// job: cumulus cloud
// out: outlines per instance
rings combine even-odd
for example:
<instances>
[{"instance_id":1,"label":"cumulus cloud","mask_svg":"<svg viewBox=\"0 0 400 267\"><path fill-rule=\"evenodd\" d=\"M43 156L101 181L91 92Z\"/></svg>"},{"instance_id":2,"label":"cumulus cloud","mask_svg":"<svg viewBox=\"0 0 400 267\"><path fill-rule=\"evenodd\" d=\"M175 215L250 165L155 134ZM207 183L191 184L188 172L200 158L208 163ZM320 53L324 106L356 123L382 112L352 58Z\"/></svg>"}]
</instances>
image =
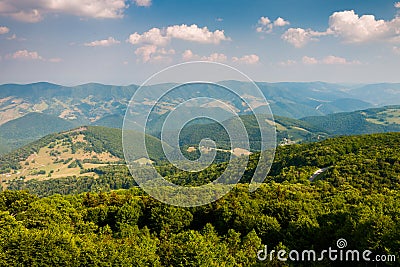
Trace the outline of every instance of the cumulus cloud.
<instances>
[{"instance_id":1,"label":"cumulus cloud","mask_svg":"<svg viewBox=\"0 0 400 267\"><path fill-rule=\"evenodd\" d=\"M256 30L258 32L270 33L272 32L274 27L282 27L286 26L290 24L290 22L280 17L278 17L275 21L271 21L268 17L261 17L258 21L258 22Z\"/></svg>"},{"instance_id":2,"label":"cumulus cloud","mask_svg":"<svg viewBox=\"0 0 400 267\"><path fill-rule=\"evenodd\" d=\"M182 60L184 61L199 60L200 58L201 57L195 54L190 50L185 50L182 55Z\"/></svg>"},{"instance_id":3,"label":"cumulus cloud","mask_svg":"<svg viewBox=\"0 0 400 267\"><path fill-rule=\"evenodd\" d=\"M283 27L290 24L290 22L283 19L284 18L278 17L274 22L274 26L279 27Z\"/></svg>"},{"instance_id":4,"label":"cumulus cloud","mask_svg":"<svg viewBox=\"0 0 400 267\"><path fill-rule=\"evenodd\" d=\"M354 10L348 11L336 12L331 15L329 21L329 29L337 36L341 37L345 42L354 43L382 40L382 41L392 39L400 36L400 17L397 17L390 21L380 20L376 20L374 15L366 15L360 16L355 13Z\"/></svg>"},{"instance_id":5,"label":"cumulus cloud","mask_svg":"<svg viewBox=\"0 0 400 267\"><path fill-rule=\"evenodd\" d=\"M152 2L151 0L134 0L135 4L138 6L148 7L151 6Z\"/></svg>"},{"instance_id":6,"label":"cumulus cloud","mask_svg":"<svg viewBox=\"0 0 400 267\"><path fill-rule=\"evenodd\" d=\"M0 4L0 15L7 16L20 21L33 23L41 21L44 17L44 15L53 13L58 14L67 14L81 17L96 18L119 18L123 17L124 10L128 7L124 0L61 0L37 1L15 0L3 0Z\"/></svg>"},{"instance_id":7,"label":"cumulus cloud","mask_svg":"<svg viewBox=\"0 0 400 267\"><path fill-rule=\"evenodd\" d=\"M230 40L225 35L223 30L217 30L213 32L209 31L207 27L200 28L194 24L190 26L183 24L181 25L177 25L171 26L166 29L166 35L172 38L195 42L204 43L209 43L218 44L222 41Z\"/></svg>"},{"instance_id":8,"label":"cumulus cloud","mask_svg":"<svg viewBox=\"0 0 400 267\"><path fill-rule=\"evenodd\" d=\"M400 42L400 17L398 16L389 21L387 21L380 19L376 19L374 15L364 15L360 16L354 12L354 10L335 12L329 17L329 26L326 31L322 32L315 31L311 29L293 28L288 29L281 37L284 40L297 47L301 47L311 41L319 40L319 37L323 36L332 35L341 39L346 43L362 43L374 41Z\"/></svg>"},{"instance_id":9,"label":"cumulus cloud","mask_svg":"<svg viewBox=\"0 0 400 267\"><path fill-rule=\"evenodd\" d=\"M144 46L137 48L135 51L136 56L140 59L137 60L146 63L150 62L165 61L169 61L170 59L169 55L171 55L175 54L175 50L171 49L167 50L163 48L159 49L156 45L144 45Z\"/></svg>"},{"instance_id":10,"label":"cumulus cloud","mask_svg":"<svg viewBox=\"0 0 400 267\"><path fill-rule=\"evenodd\" d=\"M318 60L318 59L312 57L304 56L302 59L303 64L308 65L314 65L318 64L329 65L358 65L362 62L355 60L350 61L345 58L331 55L330 55Z\"/></svg>"},{"instance_id":11,"label":"cumulus cloud","mask_svg":"<svg viewBox=\"0 0 400 267\"><path fill-rule=\"evenodd\" d=\"M305 56L302 58L302 62L307 65L311 65L318 64L318 60L316 58L312 57Z\"/></svg>"},{"instance_id":12,"label":"cumulus cloud","mask_svg":"<svg viewBox=\"0 0 400 267\"><path fill-rule=\"evenodd\" d=\"M109 39L99 40L93 41L88 43L84 43L84 46L93 47L99 46L106 47L121 43L117 40L112 37L107 38Z\"/></svg>"},{"instance_id":13,"label":"cumulus cloud","mask_svg":"<svg viewBox=\"0 0 400 267\"><path fill-rule=\"evenodd\" d=\"M151 44L159 46L164 46L169 43L170 39L171 38L162 33L161 29L157 28L153 28L148 31L142 34L140 34L136 32L130 35L127 41L128 42L134 45L143 43L147 44Z\"/></svg>"},{"instance_id":14,"label":"cumulus cloud","mask_svg":"<svg viewBox=\"0 0 400 267\"><path fill-rule=\"evenodd\" d=\"M7 56L7 58L17 59L26 60L44 60L44 58L37 53L39 52L33 51L23 50L19 50L14 53Z\"/></svg>"},{"instance_id":15,"label":"cumulus cloud","mask_svg":"<svg viewBox=\"0 0 400 267\"><path fill-rule=\"evenodd\" d=\"M397 2L394 4L395 8L400 8L400 2Z\"/></svg>"},{"instance_id":16,"label":"cumulus cloud","mask_svg":"<svg viewBox=\"0 0 400 267\"><path fill-rule=\"evenodd\" d=\"M36 51L30 51L25 49L23 50L19 50L11 54L6 55L5 59L20 60L25 60L40 61L44 61L54 63L58 63L62 61L62 59L60 58L51 58L47 59L42 56Z\"/></svg>"},{"instance_id":17,"label":"cumulus cloud","mask_svg":"<svg viewBox=\"0 0 400 267\"><path fill-rule=\"evenodd\" d=\"M252 54L250 55L245 55L239 58L237 57L232 57L232 62L238 63L249 64L255 64L259 62L259 56L255 55L256 54Z\"/></svg>"},{"instance_id":18,"label":"cumulus cloud","mask_svg":"<svg viewBox=\"0 0 400 267\"><path fill-rule=\"evenodd\" d=\"M9 28L4 26L0 26L0 35L3 34L5 34L9 32Z\"/></svg>"},{"instance_id":19,"label":"cumulus cloud","mask_svg":"<svg viewBox=\"0 0 400 267\"><path fill-rule=\"evenodd\" d=\"M226 62L227 60L227 56L225 54L219 53L212 53L211 55L202 57L201 59L206 61L219 62Z\"/></svg>"},{"instance_id":20,"label":"cumulus cloud","mask_svg":"<svg viewBox=\"0 0 400 267\"><path fill-rule=\"evenodd\" d=\"M331 34L330 30L323 32L314 31L310 29L294 28L289 28L281 37L282 39L287 42L298 48L303 47L303 46L311 41L315 41L319 40L315 37L325 36Z\"/></svg>"},{"instance_id":21,"label":"cumulus cloud","mask_svg":"<svg viewBox=\"0 0 400 267\"><path fill-rule=\"evenodd\" d=\"M226 55L222 53L213 53L207 56L201 56L194 53L190 50L185 50L182 55L182 60L185 61L189 61L198 60L207 61L218 62L223 63L221 62L226 62L228 59Z\"/></svg>"},{"instance_id":22,"label":"cumulus cloud","mask_svg":"<svg viewBox=\"0 0 400 267\"><path fill-rule=\"evenodd\" d=\"M139 44L149 44L159 46L164 46L168 44L172 39L177 39L194 42L200 43L211 44L218 44L222 41L226 41L231 39L224 35L224 30L217 30L213 32L206 27L200 28L195 24L189 26L185 24L180 25L175 25L162 29L157 28L153 28L148 31L141 34L136 32L130 35L127 41L128 42L134 45Z\"/></svg>"}]
</instances>

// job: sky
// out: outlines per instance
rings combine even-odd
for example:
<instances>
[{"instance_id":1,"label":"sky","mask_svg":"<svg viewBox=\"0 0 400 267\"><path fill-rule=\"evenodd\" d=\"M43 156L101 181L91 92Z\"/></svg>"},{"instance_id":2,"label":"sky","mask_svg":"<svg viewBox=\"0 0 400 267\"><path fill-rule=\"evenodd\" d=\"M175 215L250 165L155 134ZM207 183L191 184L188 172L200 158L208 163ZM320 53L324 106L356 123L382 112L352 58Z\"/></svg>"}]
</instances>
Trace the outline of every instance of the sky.
<instances>
[{"instance_id":1,"label":"sky","mask_svg":"<svg viewBox=\"0 0 400 267\"><path fill-rule=\"evenodd\" d=\"M256 0L205 0L199 1L175 0L0 0L0 83L28 83L45 81L65 85L75 85L93 82L118 85L141 84L150 76L169 66L190 61L215 61L235 67L256 81L274 82L285 81L320 81L338 83L361 83L400 82L400 2L383 0L326 0L322 1L310 0L301 1L293 0L266 1Z\"/></svg>"}]
</instances>

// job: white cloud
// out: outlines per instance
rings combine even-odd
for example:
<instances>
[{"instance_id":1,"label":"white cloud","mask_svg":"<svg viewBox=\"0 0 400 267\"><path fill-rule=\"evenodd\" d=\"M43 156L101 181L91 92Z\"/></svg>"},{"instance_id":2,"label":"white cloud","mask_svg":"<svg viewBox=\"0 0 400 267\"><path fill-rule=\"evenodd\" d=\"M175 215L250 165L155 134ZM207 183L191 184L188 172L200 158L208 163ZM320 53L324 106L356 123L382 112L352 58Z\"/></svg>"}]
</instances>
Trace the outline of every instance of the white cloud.
<instances>
[{"instance_id":1,"label":"white cloud","mask_svg":"<svg viewBox=\"0 0 400 267\"><path fill-rule=\"evenodd\" d=\"M9 28L4 26L0 26L0 35L3 34L5 34L9 32Z\"/></svg>"},{"instance_id":2,"label":"white cloud","mask_svg":"<svg viewBox=\"0 0 400 267\"><path fill-rule=\"evenodd\" d=\"M185 61L190 61L199 60L217 62L226 62L228 59L226 55L221 53L213 53L208 56L201 56L194 53L190 50L185 50L182 55L182 60Z\"/></svg>"},{"instance_id":3,"label":"white cloud","mask_svg":"<svg viewBox=\"0 0 400 267\"><path fill-rule=\"evenodd\" d=\"M171 37L165 36L159 28L153 28L148 31L142 34L140 34L136 32L130 35L128 40L127 41L132 44L134 45L143 43L148 44L150 44L160 46L164 46L169 43Z\"/></svg>"},{"instance_id":4,"label":"white cloud","mask_svg":"<svg viewBox=\"0 0 400 267\"><path fill-rule=\"evenodd\" d=\"M325 32L320 32L314 31L310 29L294 28L289 28L281 37L283 40L289 43L298 48L302 47L306 44L311 41L315 41L319 40L316 37L328 35L332 34L329 30Z\"/></svg>"},{"instance_id":5,"label":"white cloud","mask_svg":"<svg viewBox=\"0 0 400 267\"><path fill-rule=\"evenodd\" d=\"M283 27L290 24L290 22L280 17L278 17L274 22L274 26L279 27Z\"/></svg>"},{"instance_id":6,"label":"white cloud","mask_svg":"<svg viewBox=\"0 0 400 267\"><path fill-rule=\"evenodd\" d=\"M218 22L222 22L223 20L223 18L216 18L217 23Z\"/></svg>"},{"instance_id":7,"label":"white cloud","mask_svg":"<svg viewBox=\"0 0 400 267\"><path fill-rule=\"evenodd\" d=\"M84 43L84 46L93 47L99 46L106 47L113 45L118 44L121 42L117 40L112 37L107 38L109 39L99 40L93 41L88 43Z\"/></svg>"},{"instance_id":8,"label":"white cloud","mask_svg":"<svg viewBox=\"0 0 400 267\"><path fill-rule=\"evenodd\" d=\"M156 53L157 49L157 46L153 45L145 45L145 46L137 48L135 51L135 53L139 58L140 56L143 62L147 62L150 61L152 55Z\"/></svg>"},{"instance_id":9,"label":"white cloud","mask_svg":"<svg viewBox=\"0 0 400 267\"><path fill-rule=\"evenodd\" d=\"M353 10L349 11L336 12L331 15L329 21L329 27L335 35L340 37L346 42L355 43L381 39L391 34L390 31L397 31L400 35L399 29L390 29L396 25L391 25L393 21L389 22L382 20L376 20L373 15L364 15L360 17ZM400 19L399 21L398 26L400 26Z\"/></svg>"},{"instance_id":10,"label":"white cloud","mask_svg":"<svg viewBox=\"0 0 400 267\"><path fill-rule=\"evenodd\" d=\"M255 55L256 54L252 54L250 55L245 55L239 58L237 57L232 57L232 61L236 63L251 64L255 64L259 62L259 56Z\"/></svg>"},{"instance_id":11,"label":"white cloud","mask_svg":"<svg viewBox=\"0 0 400 267\"><path fill-rule=\"evenodd\" d=\"M7 16L20 21L33 23L41 21L44 17L44 15L53 13L56 14L67 14L81 17L96 18L119 18L123 17L124 10L128 7L124 0L47 0L37 1L15 0L3 0L0 4L0 15Z\"/></svg>"},{"instance_id":12,"label":"white cloud","mask_svg":"<svg viewBox=\"0 0 400 267\"><path fill-rule=\"evenodd\" d=\"M361 43L377 41L384 42L391 42L400 43L400 16L397 16L391 20L387 21L380 19L376 19L374 15L364 15L360 16L354 12L354 10L335 12L329 17L329 26L327 30L323 32L315 31L311 29L293 28L288 29L282 36L282 39L290 43L296 47L301 47L311 41L317 41L322 36L332 35L341 38L346 43Z\"/></svg>"},{"instance_id":13,"label":"white cloud","mask_svg":"<svg viewBox=\"0 0 400 267\"><path fill-rule=\"evenodd\" d=\"M304 56L302 59L303 64L308 65L314 65L318 64L329 65L357 65L361 64L361 62L356 60L350 61L345 58L341 57L333 56L334 55L329 55L319 60L313 57Z\"/></svg>"},{"instance_id":14,"label":"white cloud","mask_svg":"<svg viewBox=\"0 0 400 267\"><path fill-rule=\"evenodd\" d=\"M218 62L226 62L227 60L227 56L225 54L219 53L212 53L211 55L202 57L201 60L207 61Z\"/></svg>"},{"instance_id":15,"label":"white cloud","mask_svg":"<svg viewBox=\"0 0 400 267\"><path fill-rule=\"evenodd\" d=\"M397 2L394 4L395 8L400 8L400 2Z\"/></svg>"},{"instance_id":16,"label":"white cloud","mask_svg":"<svg viewBox=\"0 0 400 267\"><path fill-rule=\"evenodd\" d=\"M226 41L231 39L226 37L223 30L209 31L207 27L200 28L195 24L189 26L184 24L180 25L169 26L166 30L166 35L172 38L195 42L204 43L209 43L218 44L222 41Z\"/></svg>"},{"instance_id":17,"label":"white cloud","mask_svg":"<svg viewBox=\"0 0 400 267\"><path fill-rule=\"evenodd\" d=\"M258 26L256 29L257 32L271 33L272 32L274 27L283 27L290 24L290 22L280 17L278 17L275 21L271 21L268 17L261 17L258 21Z\"/></svg>"},{"instance_id":18,"label":"white cloud","mask_svg":"<svg viewBox=\"0 0 400 267\"><path fill-rule=\"evenodd\" d=\"M144 46L137 48L135 51L136 56L140 59L137 60L146 63L150 62L165 61L169 61L170 59L169 55L171 55L175 54L175 50L171 49L169 50L163 49L165 48L158 49L156 45L144 45Z\"/></svg>"},{"instance_id":19,"label":"white cloud","mask_svg":"<svg viewBox=\"0 0 400 267\"><path fill-rule=\"evenodd\" d=\"M159 53L162 55L174 55L176 53L174 49L165 50L167 49L164 48L162 48L158 50L158 54Z\"/></svg>"},{"instance_id":20,"label":"white cloud","mask_svg":"<svg viewBox=\"0 0 400 267\"><path fill-rule=\"evenodd\" d=\"M58 63L62 61L62 59L60 58L51 58L47 59L41 56L38 52L34 51L29 51L25 49L23 50L19 50L11 54L6 55L5 59L22 60L31 60L36 61L34 60L40 61L44 61L54 63Z\"/></svg>"},{"instance_id":21,"label":"white cloud","mask_svg":"<svg viewBox=\"0 0 400 267\"><path fill-rule=\"evenodd\" d=\"M392 48L392 50L395 54L400 55L400 47L393 46L395 47Z\"/></svg>"},{"instance_id":22,"label":"white cloud","mask_svg":"<svg viewBox=\"0 0 400 267\"><path fill-rule=\"evenodd\" d=\"M182 55L182 60L185 61L197 60L201 57L195 54L190 50L185 50Z\"/></svg>"},{"instance_id":23,"label":"white cloud","mask_svg":"<svg viewBox=\"0 0 400 267\"><path fill-rule=\"evenodd\" d=\"M312 57L305 56L302 58L302 62L307 65L311 65L318 64L318 60L316 58Z\"/></svg>"},{"instance_id":24,"label":"white cloud","mask_svg":"<svg viewBox=\"0 0 400 267\"><path fill-rule=\"evenodd\" d=\"M39 52L33 51L23 50L19 50L12 54L7 57L8 58L16 59L29 60L44 60L44 58L37 53Z\"/></svg>"},{"instance_id":25,"label":"white cloud","mask_svg":"<svg viewBox=\"0 0 400 267\"><path fill-rule=\"evenodd\" d=\"M195 24L189 26L184 24L180 25L176 25L170 26L164 29L153 28L148 31L141 34L136 32L130 35L127 41L128 42L134 45L139 44L149 44L159 46L164 46L168 44L172 39L177 39L201 43L212 44L218 44L222 41L230 40L230 38L226 37L223 30L209 31L207 27L200 28Z\"/></svg>"},{"instance_id":26,"label":"white cloud","mask_svg":"<svg viewBox=\"0 0 400 267\"><path fill-rule=\"evenodd\" d=\"M135 4L138 6L148 7L151 6L152 2L151 0L134 0Z\"/></svg>"},{"instance_id":27,"label":"white cloud","mask_svg":"<svg viewBox=\"0 0 400 267\"><path fill-rule=\"evenodd\" d=\"M271 20L267 17L261 17L258 22L260 25L266 26L270 24L271 24Z\"/></svg>"}]
</instances>

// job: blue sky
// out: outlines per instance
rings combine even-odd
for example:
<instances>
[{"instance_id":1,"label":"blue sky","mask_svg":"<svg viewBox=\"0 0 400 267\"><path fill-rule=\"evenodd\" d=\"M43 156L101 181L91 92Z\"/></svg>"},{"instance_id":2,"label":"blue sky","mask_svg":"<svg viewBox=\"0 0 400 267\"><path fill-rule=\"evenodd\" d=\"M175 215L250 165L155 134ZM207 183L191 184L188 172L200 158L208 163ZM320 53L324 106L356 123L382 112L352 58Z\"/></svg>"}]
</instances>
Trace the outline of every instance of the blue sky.
<instances>
[{"instance_id":1,"label":"blue sky","mask_svg":"<svg viewBox=\"0 0 400 267\"><path fill-rule=\"evenodd\" d=\"M236 67L257 81L319 81L349 83L400 82L399 68L400 64L400 3L393 1L373 1L369 0L351 1L263 1L215 0L211 1L103 0L0 0L0 83L25 83L46 81L67 85L73 85L91 82L122 85L142 82L154 73L170 65L193 60L207 60L220 62Z\"/></svg>"}]
</instances>

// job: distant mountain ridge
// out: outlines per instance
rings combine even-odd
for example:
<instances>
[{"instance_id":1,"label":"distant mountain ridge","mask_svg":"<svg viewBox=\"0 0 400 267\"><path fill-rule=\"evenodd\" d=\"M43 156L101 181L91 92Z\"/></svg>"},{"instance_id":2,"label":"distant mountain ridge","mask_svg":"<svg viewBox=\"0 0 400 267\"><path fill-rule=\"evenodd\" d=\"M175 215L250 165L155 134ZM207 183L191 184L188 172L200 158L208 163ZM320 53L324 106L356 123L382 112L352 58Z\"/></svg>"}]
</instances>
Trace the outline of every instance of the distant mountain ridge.
<instances>
[{"instance_id":1,"label":"distant mountain ridge","mask_svg":"<svg viewBox=\"0 0 400 267\"><path fill-rule=\"evenodd\" d=\"M78 125L90 124L110 115L118 115L123 116L130 99L139 85L117 86L92 83L70 87L44 82L30 84L8 84L0 85L0 125L6 122L23 116L31 112L40 112L68 120ZM256 82L260 89L269 103L274 115L297 118L323 115L340 112L346 112L369 108L378 105L382 106L387 104L400 103L400 84L385 84L349 86L319 82L297 83L276 83ZM240 113L245 113L240 102L226 97L226 93L203 84L198 86L196 90L185 90L177 95L166 96L165 101L173 102L174 98L185 97L196 97L199 91L204 95L220 99L224 99L238 107ZM146 93L150 96L157 94L165 87L170 87L174 84L159 84L146 87ZM221 84L227 87L234 85L240 87L245 92L250 83L235 81L222 81ZM150 107L150 103L146 103L145 98L138 108L138 112L142 112ZM160 105L158 112L162 114L169 111L169 105ZM383 89L386 97L377 97ZM363 89L368 90L368 94L364 94Z\"/></svg>"}]
</instances>

